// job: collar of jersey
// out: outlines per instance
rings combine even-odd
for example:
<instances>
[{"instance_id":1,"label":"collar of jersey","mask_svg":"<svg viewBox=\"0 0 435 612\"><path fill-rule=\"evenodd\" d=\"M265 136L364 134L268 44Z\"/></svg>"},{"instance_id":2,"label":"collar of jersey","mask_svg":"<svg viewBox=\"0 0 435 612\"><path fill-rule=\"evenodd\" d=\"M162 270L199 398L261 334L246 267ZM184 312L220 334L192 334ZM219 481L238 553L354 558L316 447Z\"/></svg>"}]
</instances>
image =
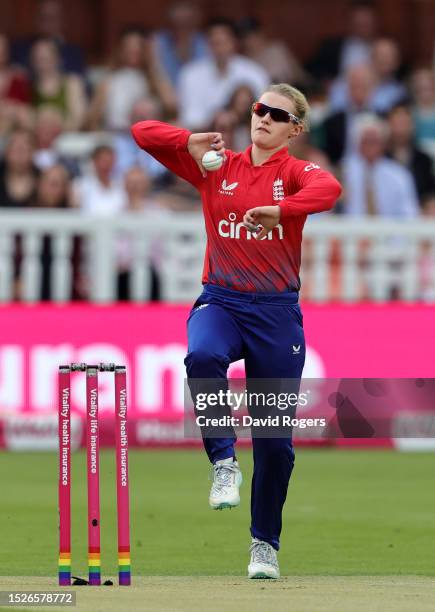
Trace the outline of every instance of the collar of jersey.
<instances>
[{"instance_id":1,"label":"collar of jersey","mask_svg":"<svg viewBox=\"0 0 435 612\"><path fill-rule=\"evenodd\" d=\"M274 154L265 162L259 166L253 166L251 156L252 144L243 152L243 158L246 163L253 168L260 167L275 165L281 163L284 159L289 157L288 149L286 145Z\"/></svg>"}]
</instances>

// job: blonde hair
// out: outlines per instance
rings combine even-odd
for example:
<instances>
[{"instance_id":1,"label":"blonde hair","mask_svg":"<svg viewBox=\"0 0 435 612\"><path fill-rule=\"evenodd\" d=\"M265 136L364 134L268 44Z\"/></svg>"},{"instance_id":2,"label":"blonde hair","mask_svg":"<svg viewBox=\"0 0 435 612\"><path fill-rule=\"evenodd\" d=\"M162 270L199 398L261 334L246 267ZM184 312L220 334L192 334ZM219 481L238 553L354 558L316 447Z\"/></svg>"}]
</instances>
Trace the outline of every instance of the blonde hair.
<instances>
[{"instance_id":1,"label":"blonde hair","mask_svg":"<svg viewBox=\"0 0 435 612\"><path fill-rule=\"evenodd\" d=\"M265 91L264 93L271 92L278 94L289 99L294 103L295 109L295 115L300 119L303 126L303 131L309 131L309 115L310 109L309 104L304 94L296 88L286 83L271 84Z\"/></svg>"}]
</instances>

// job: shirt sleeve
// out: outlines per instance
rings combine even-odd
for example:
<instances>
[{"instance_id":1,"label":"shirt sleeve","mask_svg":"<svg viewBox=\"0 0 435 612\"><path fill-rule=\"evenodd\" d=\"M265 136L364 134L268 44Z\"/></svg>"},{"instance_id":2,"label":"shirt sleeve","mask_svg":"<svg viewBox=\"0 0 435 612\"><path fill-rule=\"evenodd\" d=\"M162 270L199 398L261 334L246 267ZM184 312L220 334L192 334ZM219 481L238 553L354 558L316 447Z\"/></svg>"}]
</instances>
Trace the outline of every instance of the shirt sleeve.
<instances>
[{"instance_id":1,"label":"shirt sleeve","mask_svg":"<svg viewBox=\"0 0 435 612\"><path fill-rule=\"evenodd\" d=\"M204 179L195 160L193 159L187 149L187 145L191 132L185 129L179 128L157 121L142 121L133 125L131 129L132 136L140 148L146 151L150 154L167 168L199 189Z\"/></svg>"},{"instance_id":2,"label":"shirt sleeve","mask_svg":"<svg viewBox=\"0 0 435 612\"><path fill-rule=\"evenodd\" d=\"M281 218L283 219L327 211L333 208L342 191L340 183L328 172L321 169L315 164L303 161L295 164L291 171L291 189L296 192L280 201L279 205L281 209Z\"/></svg>"}]
</instances>

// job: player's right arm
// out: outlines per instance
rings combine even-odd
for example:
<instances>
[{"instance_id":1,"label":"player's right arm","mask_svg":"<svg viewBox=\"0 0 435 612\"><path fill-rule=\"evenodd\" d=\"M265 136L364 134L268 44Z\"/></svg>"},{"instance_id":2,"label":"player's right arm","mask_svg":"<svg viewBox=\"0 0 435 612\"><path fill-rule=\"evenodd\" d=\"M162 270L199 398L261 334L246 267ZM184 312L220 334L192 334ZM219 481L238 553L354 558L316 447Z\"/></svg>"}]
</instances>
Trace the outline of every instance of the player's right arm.
<instances>
[{"instance_id":1,"label":"player's right arm","mask_svg":"<svg viewBox=\"0 0 435 612\"><path fill-rule=\"evenodd\" d=\"M204 153L212 149L223 154L225 151L221 133L211 132L193 134L188 130L176 127L157 121L142 121L133 125L131 129L132 134L138 146L149 153L170 170L199 189L207 173L201 163Z\"/></svg>"}]
</instances>

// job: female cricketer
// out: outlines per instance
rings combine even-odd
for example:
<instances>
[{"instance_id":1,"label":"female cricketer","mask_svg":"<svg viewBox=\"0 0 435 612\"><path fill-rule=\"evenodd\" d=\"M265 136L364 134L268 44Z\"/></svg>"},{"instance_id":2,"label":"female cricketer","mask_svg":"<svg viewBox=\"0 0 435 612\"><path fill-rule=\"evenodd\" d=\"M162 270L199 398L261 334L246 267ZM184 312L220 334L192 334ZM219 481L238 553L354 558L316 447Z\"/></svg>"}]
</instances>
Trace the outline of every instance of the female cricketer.
<instances>
[{"instance_id":1,"label":"female cricketer","mask_svg":"<svg viewBox=\"0 0 435 612\"><path fill-rule=\"evenodd\" d=\"M332 175L312 163L296 159L288 153L289 141L303 131L308 119L309 108L305 95L287 83L269 86L252 108L251 135L252 145L240 154L225 149L221 134L191 132L156 121L141 121L132 127L132 134L138 145L152 155L169 169L196 187L201 194L207 237L202 292L188 318L188 351L185 361L188 379L209 379L225 381L230 363L244 358L247 379L301 379L305 357L305 346L301 311L298 303L302 232L308 214L330 210L341 193L341 186ZM277 555L282 524L282 511L294 462L294 454L291 436L278 438L258 437L252 439L254 465L251 496L251 555L248 571L249 578L279 578ZM210 506L215 509L230 508L240 504L239 489L242 479L234 448L236 439L232 435L224 437L203 437L205 449L212 465L214 477L209 499ZM224 160L219 169L208 173L202 164L204 153L215 150Z\"/></svg>"}]
</instances>

